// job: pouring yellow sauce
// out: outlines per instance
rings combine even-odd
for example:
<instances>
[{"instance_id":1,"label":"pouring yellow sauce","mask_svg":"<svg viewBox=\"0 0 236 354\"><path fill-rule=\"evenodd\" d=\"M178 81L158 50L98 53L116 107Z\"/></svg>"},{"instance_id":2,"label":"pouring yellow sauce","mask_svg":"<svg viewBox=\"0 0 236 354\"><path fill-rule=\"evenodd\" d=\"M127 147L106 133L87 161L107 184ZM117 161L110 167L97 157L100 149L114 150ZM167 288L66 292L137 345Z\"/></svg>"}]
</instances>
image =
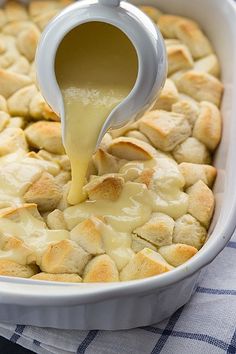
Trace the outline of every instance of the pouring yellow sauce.
<instances>
[{"instance_id":1,"label":"pouring yellow sauce","mask_svg":"<svg viewBox=\"0 0 236 354\"><path fill-rule=\"evenodd\" d=\"M111 112L130 92L134 86L137 77L138 69L138 60L136 51L131 42L123 32L114 26L100 22L90 22L79 26L67 34L58 48L55 65L56 77L62 93L65 107L65 131L64 142L67 154L71 162L72 176L72 180L68 198L68 203L74 205L80 203L85 199L82 188L85 183L88 166L90 160L95 150L98 138L103 125Z\"/></svg>"}]
</instances>

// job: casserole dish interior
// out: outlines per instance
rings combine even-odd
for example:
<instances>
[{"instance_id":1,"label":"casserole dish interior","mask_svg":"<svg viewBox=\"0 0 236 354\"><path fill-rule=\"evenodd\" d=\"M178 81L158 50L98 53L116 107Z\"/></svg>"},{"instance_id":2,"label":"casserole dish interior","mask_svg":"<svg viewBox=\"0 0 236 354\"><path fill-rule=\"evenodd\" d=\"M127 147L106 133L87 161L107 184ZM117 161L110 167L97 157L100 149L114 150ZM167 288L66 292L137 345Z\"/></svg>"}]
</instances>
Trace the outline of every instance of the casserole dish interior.
<instances>
[{"instance_id":1,"label":"casserole dish interior","mask_svg":"<svg viewBox=\"0 0 236 354\"><path fill-rule=\"evenodd\" d=\"M236 30L236 26L234 5L228 0L222 5L221 0L200 0L196 2L190 2L186 0L151 0L147 1L132 1L136 5L146 4L156 6L163 11L192 18L200 24L213 44L221 63L222 73L222 79L225 88L225 92L222 107L224 126L222 140L215 157L214 165L218 168L218 175L214 189L216 200L216 207L207 242L197 254L188 262L168 273L141 280L122 283L96 284L76 284L54 283L4 277L0 277L1 283L0 297L2 303L10 303L26 305L77 304L83 304L123 296L127 296L134 293L141 294L148 292L154 289L169 286L193 274L212 261L223 248L233 233L235 226L234 215L236 211L236 190L234 186L234 176L236 169L233 161L235 145L236 123L233 118L236 113L236 103L233 99L236 94L236 69L232 66L236 59L236 40L234 34ZM214 21L211 20L214 12Z\"/></svg>"}]
</instances>

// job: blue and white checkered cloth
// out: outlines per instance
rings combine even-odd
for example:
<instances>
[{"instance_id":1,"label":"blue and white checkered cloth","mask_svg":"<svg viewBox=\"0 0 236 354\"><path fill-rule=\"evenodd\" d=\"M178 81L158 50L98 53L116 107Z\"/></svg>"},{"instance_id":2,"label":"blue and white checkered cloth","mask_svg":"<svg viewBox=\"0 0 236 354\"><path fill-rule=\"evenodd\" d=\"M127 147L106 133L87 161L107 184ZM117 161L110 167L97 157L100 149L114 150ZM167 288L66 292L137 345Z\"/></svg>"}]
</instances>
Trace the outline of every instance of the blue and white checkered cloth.
<instances>
[{"instance_id":1,"label":"blue and white checkered cloth","mask_svg":"<svg viewBox=\"0 0 236 354\"><path fill-rule=\"evenodd\" d=\"M118 331L100 331L96 330L88 331L47 329L20 325L15 326L6 324L0 324L0 334L11 341L40 354L69 354L73 353L84 354L156 354L160 353L165 354L202 354L209 353L220 354L224 353L231 354L236 353L236 232L228 245L210 266L208 266L200 285L188 304L180 309L167 320L153 326L144 327L132 330Z\"/></svg>"}]
</instances>

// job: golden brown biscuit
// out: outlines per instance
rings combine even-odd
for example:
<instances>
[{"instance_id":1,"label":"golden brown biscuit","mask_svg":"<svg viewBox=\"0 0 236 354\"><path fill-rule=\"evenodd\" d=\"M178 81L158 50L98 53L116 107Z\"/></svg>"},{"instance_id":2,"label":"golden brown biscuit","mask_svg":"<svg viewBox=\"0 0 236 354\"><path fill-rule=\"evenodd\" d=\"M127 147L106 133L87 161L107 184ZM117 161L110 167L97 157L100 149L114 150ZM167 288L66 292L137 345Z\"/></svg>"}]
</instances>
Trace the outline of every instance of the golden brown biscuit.
<instances>
[{"instance_id":1,"label":"golden brown biscuit","mask_svg":"<svg viewBox=\"0 0 236 354\"><path fill-rule=\"evenodd\" d=\"M50 122L40 121L35 123L34 123L28 127L25 131L26 137L29 144L33 147L40 149L44 149L50 152L57 154L65 154L64 148L62 143L61 132L61 124L57 122Z\"/></svg>"},{"instance_id":2,"label":"golden brown biscuit","mask_svg":"<svg viewBox=\"0 0 236 354\"><path fill-rule=\"evenodd\" d=\"M63 282L74 283L78 283L82 282L82 278L79 275L75 274L53 274L41 272L31 277L31 279L37 280L48 281Z\"/></svg>"},{"instance_id":3,"label":"golden brown biscuit","mask_svg":"<svg viewBox=\"0 0 236 354\"><path fill-rule=\"evenodd\" d=\"M216 77L219 77L220 75L220 67L218 59L215 54L212 54L199 60L194 63L194 70L196 71L200 71L205 72L212 75Z\"/></svg>"},{"instance_id":4,"label":"golden brown biscuit","mask_svg":"<svg viewBox=\"0 0 236 354\"><path fill-rule=\"evenodd\" d=\"M26 141L25 134L23 130L19 128L7 128L1 132L0 135L0 156L2 156L16 151L20 149L27 151L28 150L28 146Z\"/></svg>"},{"instance_id":5,"label":"golden brown biscuit","mask_svg":"<svg viewBox=\"0 0 236 354\"><path fill-rule=\"evenodd\" d=\"M180 171L182 174L185 180L185 188L189 187L194 184L200 180L204 182L207 186L211 188L214 182L216 177L217 171L215 167L210 165L198 164L188 163L182 162L179 166Z\"/></svg>"},{"instance_id":6,"label":"golden brown biscuit","mask_svg":"<svg viewBox=\"0 0 236 354\"><path fill-rule=\"evenodd\" d=\"M154 148L149 144L134 138L121 137L113 140L108 149L108 152L117 157L121 159L132 160L149 160L153 158L155 156L156 152Z\"/></svg>"},{"instance_id":7,"label":"golden brown biscuit","mask_svg":"<svg viewBox=\"0 0 236 354\"><path fill-rule=\"evenodd\" d=\"M214 209L215 202L213 193L207 186L204 182L200 181L198 181L192 186L188 188L187 193L189 196L189 203L188 212L198 220L206 227L208 227L212 217Z\"/></svg>"},{"instance_id":8,"label":"golden brown biscuit","mask_svg":"<svg viewBox=\"0 0 236 354\"><path fill-rule=\"evenodd\" d=\"M31 259L35 258L35 254L33 250L22 241L22 240L12 236L5 236L2 232L0 243L1 257L10 261L16 262L22 265L26 265L29 264Z\"/></svg>"},{"instance_id":9,"label":"golden brown biscuit","mask_svg":"<svg viewBox=\"0 0 236 354\"><path fill-rule=\"evenodd\" d=\"M193 136L206 145L208 149L212 151L215 150L219 143L221 138L222 123L221 120L221 114L218 108L213 104L209 102L200 102L200 113L198 118L195 123L193 130Z\"/></svg>"},{"instance_id":10,"label":"golden brown biscuit","mask_svg":"<svg viewBox=\"0 0 236 354\"><path fill-rule=\"evenodd\" d=\"M120 280L123 281L141 279L152 276L161 274L169 271L174 268L166 262L162 256L158 253L148 248L144 248L143 250L135 254L130 261L122 270L120 273Z\"/></svg>"},{"instance_id":11,"label":"golden brown biscuit","mask_svg":"<svg viewBox=\"0 0 236 354\"><path fill-rule=\"evenodd\" d=\"M6 126L10 127L8 125L10 121L10 117L9 114L4 111L0 111L0 131L1 133Z\"/></svg>"},{"instance_id":12,"label":"golden brown biscuit","mask_svg":"<svg viewBox=\"0 0 236 354\"><path fill-rule=\"evenodd\" d=\"M114 139L125 135L125 134L131 130L139 128L138 127L138 122L136 121L131 120L130 122L120 128L110 130L109 132L111 137Z\"/></svg>"},{"instance_id":13,"label":"golden brown biscuit","mask_svg":"<svg viewBox=\"0 0 236 354\"><path fill-rule=\"evenodd\" d=\"M34 96L35 95L36 95L38 91L35 85L30 85L28 86L23 88L14 93L7 101L9 113L14 116L14 115L18 115L24 117L28 117L30 116L29 107L31 101Z\"/></svg>"},{"instance_id":14,"label":"golden brown biscuit","mask_svg":"<svg viewBox=\"0 0 236 354\"><path fill-rule=\"evenodd\" d=\"M118 199L122 191L124 184L124 180L121 176L114 174L109 174L99 177L95 177L87 184L83 187L84 192L87 193L90 200L99 200L101 199L114 201Z\"/></svg>"},{"instance_id":15,"label":"golden brown biscuit","mask_svg":"<svg viewBox=\"0 0 236 354\"><path fill-rule=\"evenodd\" d=\"M55 181L58 186L62 187L66 184L71 180L71 172L67 171L62 171L55 177Z\"/></svg>"},{"instance_id":16,"label":"golden brown biscuit","mask_svg":"<svg viewBox=\"0 0 236 354\"><path fill-rule=\"evenodd\" d=\"M30 65L28 61L25 57L22 56L18 58L17 61L7 68L7 70L13 72L18 73L23 75L27 75L28 74L30 69Z\"/></svg>"},{"instance_id":17,"label":"golden brown biscuit","mask_svg":"<svg viewBox=\"0 0 236 354\"><path fill-rule=\"evenodd\" d=\"M6 102L5 96L4 98L1 94L0 96L0 111L4 111L4 112L8 113L7 100Z\"/></svg>"},{"instance_id":18,"label":"golden brown biscuit","mask_svg":"<svg viewBox=\"0 0 236 354\"><path fill-rule=\"evenodd\" d=\"M113 172L113 173L117 173L122 165L126 162L126 160L122 160L110 154L102 149L98 149L96 153L93 156L93 161L96 168L99 176L102 175Z\"/></svg>"},{"instance_id":19,"label":"golden brown biscuit","mask_svg":"<svg viewBox=\"0 0 236 354\"><path fill-rule=\"evenodd\" d=\"M38 213L37 205L35 204L23 204L17 207L11 207L3 209L0 210L0 218L6 218L15 222L21 222L22 217L22 213L23 213L26 211L31 214L31 216L41 221L43 221L43 220L39 212Z\"/></svg>"},{"instance_id":20,"label":"golden brown biscuit","mask_svg":"<svg viewBox=\"0 0 236 354\"><path fill-rule=\"evenodd\" d=\"M24 195L24 200L28 203L33 203L37 204L39 211L44 212L51 211L56 208L59 202L62 197L62 190L60 186L56 182L54 177L50 174L44 171L41 176L38 180L34 182Z\"/></svg>"},{"instance_id":21,"label":"golden brown biscuit","mask_svg":"<svg viewBox=\"0 0 236 354\"><path fill-rule=\"evenodd\" d=\"M144 239L140 237L135 234L132 234L132 242L131 247L134 252L137 253L145 248L147 248L151 249L155 251L157 251L157 248L152 244Z\"/></svg>"},{"instance_id":22,"label":"golden brown biscuit","mask_svg":"<svg viewBox=\"0 0 236 354\"><path fill-rule=\"evenodd\" d=\"M32 83L31 79L27 76L5 70L4 69L0 69L0 95L4 96L6 98L10 97L12 95L17 91L22 88L31 84Z\"/></svg>"},{"instance_id":23,"label":"golden brown biscuit","mask_svg":"<svg viewBox=\"0 0 236 354\"><path fill-rule=\"evenodd\" d=\"M85 268L83 276L83 281L86 282L115 282L119 281L119 274L116 266L114 261L107 255L101 255L94 258L89 262Z\"/></svg>"},{"instance_id":24,"label":"golden brown biscuit","mask_svg":"<svg viewBox=\"0 0 236 354\"><path fill-rule=\"evenodd\" d=\"M153 22L157 24L159 18L162 14L162 12L158 9L155 7L151 6L147 6L143 5L144 6L139 6L140 10L141 10L152 19Z\"/></svg>"},{"instance_id":25,"label":"golden brown biscuit","mask_svg":"<svg viewBox=\"0 0 236 354\"><path fill-rule=\"evenodd\" d=\"M194 59L197 59L208 55L212 53L212 48L208 40L200 29L197 23L193 21L183 17L171 15L162 15L158 21L158 25L163 35L167 38L177 38L183 42L190 50Z\"/></svg>"},{"instance_id":26,"label":"golden brown biscuit","mask_svg":"<svg viewBox=\"0 0 236 354\"><path fill-rule=\"evenodd\" d=\"M76 227L71 230L71 239L74 241L90 254L96 255L101 254L105 252L104 247L102 236L102 232L100 226L102 221L95 217L92 217L92 218L84 220L83 222L79 223Z\"/></svg>"},{"instance_id":27,"label":"golden brown biscuit","mask_svg":"<svg viewBox=\"0 0 236 354\"><path fill-rule=\"evenodd\" d=\"M25 122L23 118L21 117L11 117L9 121L8 120L7 128L19 128L23 129L25 125Z\"/></svg>"},{"instance_id":28,"label":"golden brown biscuit","mask_svg":"<svg viewBox=\"0 0 236 354\"><path fill-rule=\"evenodd\" d=\"M208 101L214 104L219 107L221 102L221 98L223 93L223 85L218 79L211 75L207 73L199 71L195 71L191 70L181 74L178 78L173 78L177 87L179 91L188 95L198 101Z\"/></svg>"},{"instance_id":29,"label":"golden brown biscuit","mask_svg":"<svg viewBox=\"0 0 236 354\"><path fill-rule=\"evenodd\" d=\"M194 247L188 245L182 244L171 244L173 245L164 246L159 248L158 251L165 260L170 264L175 267L179 266L187 261L196 254L198 250Z\"/></svg>"},{"instance_id":30,"label":"golden brown biscuit","mask_svg":"<svg viewBox=\"0 0 236 354\"><path fill-rule=\"evenodd\" d=\"M21 31L32 28L34 29L38 29L32 21L28 20L20 21L16 20L6 24L2 30L2 33L13 37L17 37Z\"/></svg>"},{"instance_id":31,"label":"golden brown biscuit","mask_svg":"<svg viewBox=\"0 0 236 354\"><path fill-rule=\"evenodd\" d=\"M129 132L125 133L125 137L134 138L145 142L147 143L151 142L149 140L144 134L137 130L130 130Z\"/></svg>"},{"instance_id":32,"label":"golden brown biscuit","mask_svg":"<svg viewBox=\"0 0 236 354\"><path fill-rule=\"evenodd\" d=\"M39 270L37 266L33 265L23 265L19 264L16 262L8 260L2 259L0 259L0 276L20 277L21 278L29 278L38 273Z\"/></svg>"},{"instance_id":33,"label":"golden brown biscuit","mask_svg":"<svg viewBox=\"0 0 236 354\"><path fill-rule=\"evenodd\" d=\"M56 230L60 230L67 229L67 227L66 223L64 219L64 215L62 211L58 209L56 209L47 215L47 224L49 228L49 229Z\"/></svg>"},{"instance_id":34,"label":"golden brown biscuit","mask_svg":"<svg viewBox=\"0 0 236 354\"><path fill-rule=\"evenodd\" d=\"M152 110L158 110L156 109L171 111L171 108L173 104L177 102L179 98L178 91L173 81L172 80L167 78L164 86L156 102L152 108Z\"/></svg>"},{"instance_id":35,"label":"golden brown biscuit","mask_svg":"<svg viewBox=\"0 0 236 354\"><path fill-rule=\"evenodd\" d=\"M15 21L23 21L28 19L28 14L25 6L24 6L17 1L8 0L5 5L4 7L6 16L8 21L10 22Z\"/></svg>"},{"instance_id":36,"label":"golden brown biscuit","mask_svg":"<svg viewBox=\"0 0 236 354\"><path fill-rule=\"evenodd\" d=\"M169 216L165 214L161 213L154 213L153 215L152 213L150 220L143 225L137 228L133 231L133 233L146 240L150 242L156 246L159 247L173 243L172 242L172 238L174 226L174 220Z\"/></svg>"},{"instance_id":37,"label":"golden brown biscuit","mask_svg":"<svg viewBox=\"0 0 236 354\"><path fill-rule=\"evenodd\" d=\"M31 100L29 108L30 116L35 119L40 120L43 118L47 120L49 119L55 121L59 121L59 117L56 115L45 101L40 92L38 92Z\"/></svg>"},{"instance_id":38,"label":"golden brown biscuit","mask_svg":"<svg viewBox=\"0 0 236 354\"><path fill-rule=\"evenodd\" d=\"M174 45L169 45L167 48L168 62L168 75L170 75L177 71L182 70L189 69L193 68L194 64L192 56L187 46L182 44L172 44Z\"/></svg>"},{"instance_id":39,"label":"golden brown biscuit","mask_svg":"<svg viewBox=\"0 0 236 354\"><path fill-rule=\"evenodd\" d=\"M34 59L37 47L38 42L40 37L40 33L38 29L36 28L29 28L31 29L26 29L19 33L18 37L17 38L17 47L19 51L19 52L27 58L29 62L32 62Z\"/></svg>"},{"instance_id":40,"label":"golden brown biscuit","mask_svg":"<svg viewBox=\"0 0 236 354\"><path fill-rule=\"evenodd\" d=\"M199 221L195 219L192 215L188 214L186 214L176 220L173 236L173 243L179 243L189 245L194 247L199 250L202 246L204 243L207 236L207 232L205 228L201 225Z\"/></svg>"},{"instance_id":41,"label":"golden brown biscuit","mask_svg":"<svg viewBox=\"0 0 236 354\"><path fill-rule=\"evenodd\" d=\"M64 240L57 243L49 245L45 253L43 254L41 264L40 266L41 270L47 273L63 274L72 273L72 274L77 273L81 275L86 264L90 260L91 256L76 243L70 240Z\"/></svg>"},{"instance_id":42,"label":"golden brown biscuit","mask_svg":"<svg viewBox=\"0 0 236 354\"><path fill-rule=\"evenodd\" d=\"M177 145L186 139L191 133L191 129L189 124L187 120L183 115L175 113L162 111L153 111L148 113L141 119L139 123L140 131L146 135L150 140L155 147L160 149L164 151L170 151L174 149L176 145Z\"/></svg>"},{"instance_id":43,"label":"golden brown biscuit","mask_svg":"<svg viewBox=\"0 0 236 354\"><path fill-rule=\"evenodd\" d=\"M211 162L211 158L210 154L205 145L195 138L191 137L187 139L181 144L176 147L173 152L173 155L175 159L178 163L186 162L200 164L208 164Z\"/></svg>"},{"instance_id":44,"label":"golden brown biscuit","mask_svg":"<svg viewBox=\"0 0 236 354\"><path fill-rule=\"evenodd\" d=\"M199 104L194 100L189 97L190 98L185 99L180 96L180 100L176 103L172 105L172 111L179 114L183 114L188 121L192 128L197 119L200 111Z\"/></svg>"}]
</instances>

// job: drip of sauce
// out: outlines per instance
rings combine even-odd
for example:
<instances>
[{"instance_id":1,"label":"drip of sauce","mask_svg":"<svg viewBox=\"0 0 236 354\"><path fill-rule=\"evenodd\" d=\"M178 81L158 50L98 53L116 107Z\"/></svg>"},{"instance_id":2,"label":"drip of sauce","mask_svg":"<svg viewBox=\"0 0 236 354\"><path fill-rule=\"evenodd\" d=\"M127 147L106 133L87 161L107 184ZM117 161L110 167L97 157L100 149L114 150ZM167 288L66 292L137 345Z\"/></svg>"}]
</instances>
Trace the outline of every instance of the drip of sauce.
<instances>
[{"instance_id":1,"label":"drip of sauce","mask_svg":"<svg viewBox=\"0 0 236 354\"><path fill-rule=\"evenodd\" d=\"M130 92L134 86L137 77L138 69L138 60L136 51L132 44L125 34L120 30L112 25L100 22L90 22L81 25L74 29L66 35L58 49L55 64L55 69L57 80L63 96L65 111L65 134L64 141L67 154L71 162L72 174L72 181L68 197L68 203L74 205L83 201L86 197L83 193L82 189L86 179L86 174L89 162L95 150L98 137L102 127L111 112Z\"/></svg>"}]
</instances>

